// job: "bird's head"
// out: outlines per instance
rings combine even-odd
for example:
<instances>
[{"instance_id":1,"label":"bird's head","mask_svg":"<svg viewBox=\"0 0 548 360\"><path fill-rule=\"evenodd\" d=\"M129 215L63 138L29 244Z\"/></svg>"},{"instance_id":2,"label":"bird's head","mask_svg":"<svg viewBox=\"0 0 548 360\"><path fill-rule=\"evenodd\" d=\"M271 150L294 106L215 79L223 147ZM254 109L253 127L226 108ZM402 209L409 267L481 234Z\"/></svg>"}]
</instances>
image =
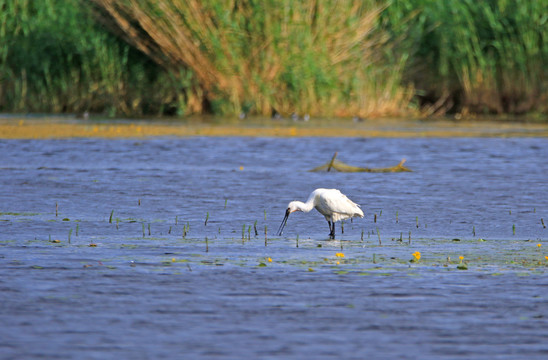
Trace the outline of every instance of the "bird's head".
<instances>
[{"instance_id":1,"label":"bird's head","mask_svg":"<svg viewBox=\"0 0 548 360\"><path fill-rule=\"evenodd\" d=\"M301 207L299 206L299 202L297 201L293 201L289 203L287 208L286 213L290 213L289 214L296 211L302 211Z\"/></svg>"},{"instance_id":2,"label":"bird's head","mask_svg":"<svg viewBox=\"0 0 548 360\"><path fill-rule=\"evenodd\" d=\"M293 212L298 211L302 211L301 207L299 206L299 202L295 201L293 201L289 203L285 213L285 215L279 228L277 233L279 237L280 236L281 236L283 232L283 230L287 222L289 215Z\"/></svg>"}]
</instances>

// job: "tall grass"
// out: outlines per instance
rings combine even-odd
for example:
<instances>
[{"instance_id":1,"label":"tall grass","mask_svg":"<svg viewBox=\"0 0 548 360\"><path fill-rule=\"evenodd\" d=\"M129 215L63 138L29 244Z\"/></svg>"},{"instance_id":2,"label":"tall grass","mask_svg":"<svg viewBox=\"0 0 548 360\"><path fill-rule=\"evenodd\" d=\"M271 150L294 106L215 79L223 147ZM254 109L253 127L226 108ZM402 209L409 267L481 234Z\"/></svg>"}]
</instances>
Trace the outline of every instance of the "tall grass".
<instances>
[{"instance_id":1,"label":"tall grass","mask_svg":"<svg viewBox=\"0 0 548 360\"><path fill-rule=\"evenodd\" d=\"M392 41L396 42L400 55L410 58L405 71L407 81L413 82L425 103L429 103L426 111L437 112L454 111L484 113L522 113L530 111L547 111L548 89L548 2L532 0L517 1L505 0L476 1L472 0L453 1L435 0L408 0L404 1L393 1L382 15L384 29L390 33Z\"/></svg>"},{"instance_id":2,"label":"tall grass","mask_svg":"<svg viewBox=\"0 0 548 360\"><path fill-rule=\"evenodd\" d=\"M112 116L213 113L224 114L246 113L268 115L275 111L287 115L292 113L328 116L394 116L414 114L415 98L423 114L466 113L503 113L548 112L548 1L472 0L451 1L433 0L156 0L0 0L0 112L98 112Z\"/></svg>"},{"instance_id":3,"label":"tall grass","mask_svg":"<svg viewBox=\"0 0 548 360\"><path fill-rule=\"evenodd\" d=\"M160 81L158 67L145 57L97 25L94 16L77 0L0 0L0 111L23 112L77 112L92 111L115 115L139 114L145 112L162 112L157 104L169 104L178 85L164 78Z\"/></svg>"},{"instance_id":4,"label":"tall grass","mask_svg":"<svg viewBox=\"0 0 548 360\"><path fill-rule=\"evenodd\" d=\"M401 87L398 68L388 68L380 65L384 39L376 33L377 20L382 8L375 0L310 1L268 0L264 1L246 0L237 1L223 0L93 0L97 5L109 15L111 25L136 47L168 69L190 68L196 82L194 92L205 100L200 103L209 105L213 112L226 113L252 112L267 115L275 111L288 114L294 112L315 115L395 115L405 112L412 93Z\"/></svg>"}]
</instances>

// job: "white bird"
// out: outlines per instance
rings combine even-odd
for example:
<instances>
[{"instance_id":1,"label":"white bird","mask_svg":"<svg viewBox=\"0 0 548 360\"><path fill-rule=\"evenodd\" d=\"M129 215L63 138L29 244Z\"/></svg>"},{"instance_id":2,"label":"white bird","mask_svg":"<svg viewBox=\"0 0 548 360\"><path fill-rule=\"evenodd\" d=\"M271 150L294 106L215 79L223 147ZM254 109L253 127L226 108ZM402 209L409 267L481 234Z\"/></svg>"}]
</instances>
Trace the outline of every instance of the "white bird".
<instances>
[{"instance_id":1,"label":"white bird","mask_svg":"<svg viewBox=\"0 0 548 360\"><path fill-rule=\"evenodd\" d=\"M305 203L298 201L293 201L289 203L284 217L278 231L278 237L282 234L284 228L291 213L296 211L309 212L314 208L325 217L328 223L330 231L329 235L331 240L335 238L335 222L359 216L363 218L364 214L359 205L350 200L347 196L343 194L337 189L326 189L320 188L313 191Z\"/></svg>"}]
</instances>

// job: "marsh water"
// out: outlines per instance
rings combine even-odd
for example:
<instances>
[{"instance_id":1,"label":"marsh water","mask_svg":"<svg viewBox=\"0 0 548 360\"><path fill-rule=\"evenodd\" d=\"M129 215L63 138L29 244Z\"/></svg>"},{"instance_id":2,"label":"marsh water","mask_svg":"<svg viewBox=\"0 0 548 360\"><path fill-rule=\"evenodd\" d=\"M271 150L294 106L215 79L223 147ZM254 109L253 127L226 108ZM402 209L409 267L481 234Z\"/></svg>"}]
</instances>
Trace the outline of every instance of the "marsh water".
<instances>
[{"instance_id":1,"label":"marsh water","mask_svg":"<svg viewBox=\"0 0 548 360\"><path fill-rule=\"evenodd\" d=\"M544 359L548 357L548 243L548 195L548 141L544 138L323 138L157 137L136 139L0 140L0 359L42 358L71 359L133 358L314 359L327 357L343 359ZM304 200L317 187L337 188L361 205L366 217L336 225L337 240L328 240L328 224L318 212L291 214L283 236L275 236L289 200ZM339 160L360 167L385 167L395 165L404 157L413 172L391 173L320 173L307 171L330 160L336 150Z\"/></svg>"}]
</instances>

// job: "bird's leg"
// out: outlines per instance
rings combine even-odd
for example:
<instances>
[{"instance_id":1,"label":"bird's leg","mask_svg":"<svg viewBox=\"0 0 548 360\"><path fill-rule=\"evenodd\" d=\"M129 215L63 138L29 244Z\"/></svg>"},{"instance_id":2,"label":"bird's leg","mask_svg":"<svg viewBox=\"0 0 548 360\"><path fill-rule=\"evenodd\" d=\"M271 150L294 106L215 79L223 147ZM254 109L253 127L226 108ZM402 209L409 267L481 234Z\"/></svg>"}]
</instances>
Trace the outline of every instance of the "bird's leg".
<instances>
[{"instance_id":1,"label":"bird's leg","mask_svg":"<svg viewBox=\"0 0 548 360\"><path fill-rule=\"evenodd\" d=\"M335 221L331 222L331 228L330 235L330 239L335 239L335 222L333 222Z\"/></svg>"},{"instance_id":2,"label":"bird's leg","mask_svg":"<svg viewBox=\"0 0 548 360\"><path fill-rule=\"evenodd\" d=\"M329 236L331 239L332 232L333 232L332 228L332 224L331 221L328 220L327 222L328 222L329 229L330 233L329 231Z\"/></svg>"}]
</instances>

